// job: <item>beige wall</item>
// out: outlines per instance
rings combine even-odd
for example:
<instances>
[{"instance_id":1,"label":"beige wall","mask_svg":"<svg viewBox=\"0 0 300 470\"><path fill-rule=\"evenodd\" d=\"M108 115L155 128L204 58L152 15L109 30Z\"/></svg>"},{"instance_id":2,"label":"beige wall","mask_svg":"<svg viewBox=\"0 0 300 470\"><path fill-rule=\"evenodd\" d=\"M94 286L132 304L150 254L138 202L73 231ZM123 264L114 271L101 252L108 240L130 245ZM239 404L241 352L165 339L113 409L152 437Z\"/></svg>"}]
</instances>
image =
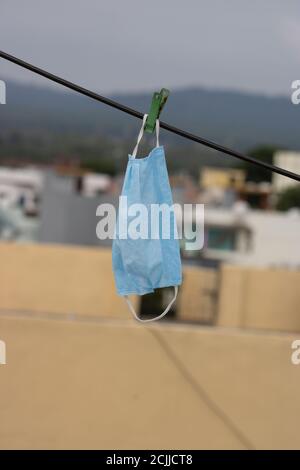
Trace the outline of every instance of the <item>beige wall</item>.
<instances>
[{"instance_id":1,"label":"beige wall","mask_svg":"<svg viewBox=\"0 0 300 470\"><path fill-rule=\"evenodd\" d=\"M257 334L237 333L227 329L195 327L161 324L154 327L139 326L127 321L97 319L74 321L15 317L11 315L0 317L0 336L7 344L7 364L0 367L0 448L46 449L74 448L145 449L204 449L225 448L244 449L245 444L209 405L208 399L223 412L255 448L300 448L299 422L300 410L300 366L293 366L290 361L292 335Z\"/></svg>"},{"instance_id":2,"label":"beige wall","mask_svg":"<svg viewBox=\"0 0 300 470\"><path fill-rule=\"evenodd\" d=\"M13 310L58 313L128 317L128 309L124 300L116 294L112 270L111 250L107 249L74 247L56 245L16 244L0 243L0 310ZM137 300L132 298L135 305Z\"/></svg>"},{"instance_id":3,"label":"beige wall","mask_svg":"<svg viewBox=\"0 0 300 470\"><path fill-rule=\"evenodd\" d=\"M74 247L54 245L39 245L0 243L0 311L20 311L74 314L89 316L116 317L126 319L130 316L126 303L116 293L112 270L111 253L109 249ZM224 265L220 272L210 269L201 269L190 266L184 267L182 284L177 301L177 312L179 320L207 323L216 321L219 326L259 328L265 328L286 331L300 331L299 307L300 303L300 271L272 270ZM140 302L137 297L132 298L137 310Z\"/></svg>"},{"instance_id":4,"label":"beige wall","mask_svg":"<svg viewBox=\"0 0 300 470\"><path fill-rule=\"evenodd\" d=\"M218 283L218 274L216 270L212 269L200 269L196 267L189 266L185 266L183 273L183 282L180 288L180 293L177 304L177 315L180 320L185 321L200 322L204 324L214 323L217 312L216 298Z\"/></svg>"},{"instance_id":5,"label":"beige wall","mask_svg":"<svg viewBox=\"0 0 300 470\"><path fill-rule=\"evenodd\" d=\"M221 169L223 168L204 167L201 171L200 176L200 184L204 189L209 188L216 187L225 189L231 186L235 187L236 189L240 189L244 186L245 178L245 172L246 171L232 168Z\"/></svg>"},{"instance_id":6,"label":"beige wall","mask_svg":"<svg viewBox=\"0 0 300 470\"><path fill-rule=\"evenodd\" d=\"M218 325L225 326L248 328L259 328L272 329L284 331L300 331L300 271L277 270L250 268L244 268L236 266L223 266L220 277L221 281L218 314Z\"/></svg>"},{"instance_id":7,"label":"beige wall","mask_svg":"<svg viewBox=\"0 0 300 470\"><path fill-rule=\"evenodd\" d=\"M300 332L300 272L278 269L274 270L237 266L223 265L220 272L212 269L201 269L194 267L184 267L184 281L181 287L178 302L178 316L179 320L215 324L219 326L247 328L268 329Z\"/></svg>"},{"instance_id":8,"label":"beige wall","mask_svg":"<svg viewBox=\"0 0 300 470\"><path fill-rule=\"evenodd\" d=\"M111 251L97 249L39 245L0 244L0 340L6 341L7 365L0 365L0 448L50 449L71 448L171 448L180 449L246 448L249 442L256 448L300 448L298 425L300 413L300 366L291 365L291 343L298 335L292 334L225 328L219 326L284 329L300 331L298 314L300 297L299 272L271 271L225 266L218 277L215 271L189 267L184 269L184 280L178 301L178 310L180 319L196 321L212 308L209 292L219 288L218 329L167 323L147 327L134 324L123 300L116 295L111 268ZM238 428L244 437L238 436L232 426Z\"/></svg>"}]
</instances>

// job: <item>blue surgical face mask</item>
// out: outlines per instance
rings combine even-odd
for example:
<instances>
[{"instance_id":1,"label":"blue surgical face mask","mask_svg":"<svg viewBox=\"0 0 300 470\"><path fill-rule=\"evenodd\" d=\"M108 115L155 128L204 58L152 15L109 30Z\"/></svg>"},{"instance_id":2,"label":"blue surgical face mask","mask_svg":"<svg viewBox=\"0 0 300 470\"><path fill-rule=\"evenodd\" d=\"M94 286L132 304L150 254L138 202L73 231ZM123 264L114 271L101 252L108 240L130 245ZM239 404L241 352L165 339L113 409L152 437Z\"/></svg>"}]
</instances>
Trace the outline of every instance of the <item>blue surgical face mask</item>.
<instances>
[{"instance_id":1,"label":"blue surgical face mask","mask_svg":"<svg viewBox=\"0 0 300 470\"><path fill-rule=\"evenodd\" d=\"M118 294L124 296L133 315L139 320L127 295L133 294L142 295L154 292L155 289L173 286L175 291L173 299L163 313L157 317L143 321L151 321L160 319L167 313L176 299L178 288L182 280L182 275L180 254L173 203L163 147L159 145L159 120L156 124L156 147L145 158L136 158L139 143L142 137L147 115L144 115L143 124L133 153L129 157L119 207L115 238L113 242L112 253L114 275ZM164 226L167 218L154 219L152 214L158 214L157 209L166 205L169 209L168 227ZM132 234L132 227L137 219L144 228L139 238ZM143 210L134 210L139 207L143 207Z\"/></svg>"}]
</instances>

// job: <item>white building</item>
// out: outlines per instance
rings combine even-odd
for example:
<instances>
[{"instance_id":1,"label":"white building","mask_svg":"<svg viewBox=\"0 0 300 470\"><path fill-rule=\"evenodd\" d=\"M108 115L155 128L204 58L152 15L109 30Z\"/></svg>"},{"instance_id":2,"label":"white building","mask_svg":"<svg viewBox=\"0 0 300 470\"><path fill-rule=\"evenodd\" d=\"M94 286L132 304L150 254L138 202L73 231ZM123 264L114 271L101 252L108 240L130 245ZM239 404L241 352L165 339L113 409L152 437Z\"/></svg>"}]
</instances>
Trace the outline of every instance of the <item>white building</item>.
<instances>
[{"instance_id":1,"label":"white building","mask_svg":"<svg viewBox=\"0 0 300 470\"><path fill-rule=\"evenodd\" d=\"M279 151L274 154L274 164L279 167L284 168L282 169L288 170L300 175L300 152L286 151ZM297 185L297 182L291 179L273 172L272 181L275 192L279 192L291 186Z\"/></svg>"},{"instance_id":2,"label":"white building","mask_svg":"<svg viewBox=\"0 0 300 470\"><path fill-rule=\"evenodd\" d=\"M205 259L210 260L224 261L235 264L249 265L265 267L281 267L295 269L300 269L300 212L296 209L286 212L264 211L247 209L238 203L233 209L213 208L204 208L204 247L198 255ZM190 252L184 254L193 258L197 253ZM202 230L203 226L198 228Z\"/></svg>"},{"instance_id":3,"label":"white building","mask_svg":"<svg viewBox=\"0 0 300 470\"><path fill-rule=\"evenodd\" d=\"M86 196L93 197L104 193L108 191L111 185L111 181L112 181L111 177L106 174L87 173L89 174L84 175L83 180L83 189L82 194Z\"/></svg>"},{"instance_id":4,"label":"white building","mask_svg":"<svg viewBox=\"0 0 300 470\"><path fill-rule=\"evenodd\" d=\"M37 195L41 192L43 184L43 175L41 171L33 168L24 168L18 169L2 167L0 169L0 206L5 207L9 207L15 205L22 196L25 204L32 201L36 195Z\"/></svg>"}]
</instances>

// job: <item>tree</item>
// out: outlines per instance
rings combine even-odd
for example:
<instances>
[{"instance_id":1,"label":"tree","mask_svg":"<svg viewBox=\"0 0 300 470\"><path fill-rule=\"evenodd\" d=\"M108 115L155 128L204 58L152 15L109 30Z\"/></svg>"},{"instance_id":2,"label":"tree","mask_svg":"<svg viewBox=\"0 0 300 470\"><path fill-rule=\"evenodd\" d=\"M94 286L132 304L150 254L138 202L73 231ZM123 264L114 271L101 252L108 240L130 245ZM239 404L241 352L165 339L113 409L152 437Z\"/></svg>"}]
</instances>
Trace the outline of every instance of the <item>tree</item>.
<instances>
[{"instance_id":1,"label":"tree","mask_svg":"<svg viewBox=\"0 0 300 470\"><path fill-rule=\"evenodd\" d=\"M268 170L248 162L244 162L243 167L247 174L247 181L258 182L271 182L272 178L272 173ZM273 164L273 156L275 152L279 148L269 145L263 145L255 148L249 151L249 156L257 159L265 163Z\"/></svg>"},{"instance_id":2,"label":"tree","mask_svg":"<svg viewBox=\"0 0 300 470\"><path fill-rule=\"evenodd\" d=\"M111 159L105 159L101 158L97 159L93 159L87 159L82 161L80 165L83 169L91 171L97 173L104 173L113 176L116 174L116 166L115 162Z\"/></svg>"},{"instance_id":3,"label":"tree","mask_svg":"<svg viewBox=\"0 0 300 470\"><path fill-rule=\"evenodd\" d=\"M286 211L292 208L299 208L300 210L300 185L295 185L297 186L292 186L286 189L280 193L279 198L277 204L277 209L281 211Z\"/></svg>"}]
</instances>

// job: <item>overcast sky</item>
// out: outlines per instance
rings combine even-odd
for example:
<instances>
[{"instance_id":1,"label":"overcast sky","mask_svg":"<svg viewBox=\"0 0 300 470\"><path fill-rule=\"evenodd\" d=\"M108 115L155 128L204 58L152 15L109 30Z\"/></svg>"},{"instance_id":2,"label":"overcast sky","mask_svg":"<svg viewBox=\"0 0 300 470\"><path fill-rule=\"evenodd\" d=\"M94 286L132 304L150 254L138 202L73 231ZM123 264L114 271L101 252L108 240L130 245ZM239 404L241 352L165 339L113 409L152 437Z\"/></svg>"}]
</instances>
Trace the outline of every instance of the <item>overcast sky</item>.
<instances>
[{"instance_id":1,"label":"overcast sky","mask_svg":"<svg viewBox=\"0 0 300 470\"><path fill-rule=\"evenodd\" d=\"M300 0L153 0L0 0L0 49L80 84L104 93L149 90L165 87L173 88L191 86L202 86L235 89L276 94L290 94L291 81L300 79ZM51 86L47 81L0 59L0 79L11 78Z\"/></svg>"}]
</instances>

